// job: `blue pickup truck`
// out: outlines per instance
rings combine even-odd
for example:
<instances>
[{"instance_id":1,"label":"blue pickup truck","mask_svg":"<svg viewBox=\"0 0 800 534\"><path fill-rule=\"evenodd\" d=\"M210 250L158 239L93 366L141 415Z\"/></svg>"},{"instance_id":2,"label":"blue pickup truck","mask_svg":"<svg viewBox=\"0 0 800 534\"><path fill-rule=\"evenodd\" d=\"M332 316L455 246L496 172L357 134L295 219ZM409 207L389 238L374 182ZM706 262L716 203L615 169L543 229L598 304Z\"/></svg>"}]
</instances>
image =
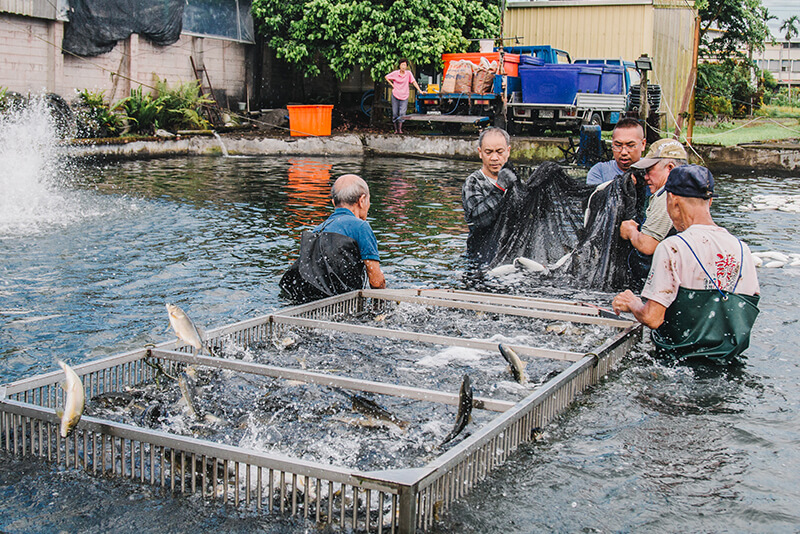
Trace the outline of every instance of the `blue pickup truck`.
<instances>
[{"instance_id":1,"label":"blue pickup truck","mask_svg":"<svg viewBox=\"0 0 800 534\"><path fill-rule=\"evenodd\" d=\"M619 59L603 60L572 60L567 52L547 45L503 47L503 71L495 77L491 92L425 93L417 95L417 113L407 119L442 123L452 132L464 124L488 124L504 125L512 133L538 133L546 129L578 130L582 124L595 124L609 129L628 111L638 109L639 76L633 63ZM442 55L446 64L452 56L466 57L474 62L476 54ZM651 109L658 109L660 94L657 103L653 98L653 92L649 87ZM496 58L499 51L495 50L491 55Z\"/></svg>"}]
</instances>

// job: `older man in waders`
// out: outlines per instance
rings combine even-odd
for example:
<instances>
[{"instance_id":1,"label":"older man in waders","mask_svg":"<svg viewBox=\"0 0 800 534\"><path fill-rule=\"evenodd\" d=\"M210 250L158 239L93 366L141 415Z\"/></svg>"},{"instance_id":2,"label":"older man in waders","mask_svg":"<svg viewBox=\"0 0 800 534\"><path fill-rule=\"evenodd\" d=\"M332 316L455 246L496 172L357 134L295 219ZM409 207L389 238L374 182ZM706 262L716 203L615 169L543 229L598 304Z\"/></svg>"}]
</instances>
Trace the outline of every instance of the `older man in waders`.
<instances>
[{"instance_id":1,"label":"older man in waders","mask_svg":"<svg viewBox=\"0 0 800 534\"><path fill-rule=\"evenodd\" d=\"M298 302L305 302L364 288L368 282L370 288L384 288L386 284L381 268L376 237L366 219L370 206L370 195L368 186L362 178L353 174L345 174L336 180L331 190L331 197L334 208L333 214L311 232L303 232L298 260L290 267L281 279L279 285L290 298Z\"/></svg>"},{"instance_id":2,"label":"older man in waders","mask_svg":"<svg viewBox=\"0 0 800 534\"><path fill-rule=\"evenodd\" d=\"M626 220L621 223L619 231L622 239L629 240L633 248L628 257L628 265L632 288L637 291L641 290L650 269L653 254L658 244L668 236L675 233L672 222L667 212L665 195L658 194L664 187L670 172L675 168L687 164L687 153L678 141L671 139L661 139L652 144L646 157L638 160L631 165L631 169L640 169L645 171L644 180L652 194L645 200L646 208L644 220L641 225L634 220Z\"/></svg>"},{"instance_id":3,"label":"older man in waders","mask_svg":"<svg viewBox=\"0 0 800 534\"><path fill-rule=\"evenodd\" d=\"M758 313L759 287L754 263L747 245L713 222L710 212L711 197L715 197L713 177L706 167L687 165L671 170L662 194L667 194L667 209L678 234L667 238L656 247L650 272L641 295L647 303L627 289L612 300L615 313L632 312L636 319L653 330L651 336L660 357L676 362L700 357L714 363L723 365L734 362L749 345L750 331Z\"/></svg>"},{"instance_id":4,"label":"older man in waders","mask_svg":"<svg viewBox=\"0 0 800 534\"><path fill-rule=\"evenodd\" d=\"M482 167L468 176L462 187L462 202L465 220L469 228L469 235L467 241L467 252L469 257L480 262L490 261L494 256L497 243L491 243L490 238L494 224L502 208L502 202L507 189L518 180L512 168L507 165L510 153L510 135L501 128L491 127L482 131L478 140L478 153L482 163Z\"/></svg>"}]
</instances>

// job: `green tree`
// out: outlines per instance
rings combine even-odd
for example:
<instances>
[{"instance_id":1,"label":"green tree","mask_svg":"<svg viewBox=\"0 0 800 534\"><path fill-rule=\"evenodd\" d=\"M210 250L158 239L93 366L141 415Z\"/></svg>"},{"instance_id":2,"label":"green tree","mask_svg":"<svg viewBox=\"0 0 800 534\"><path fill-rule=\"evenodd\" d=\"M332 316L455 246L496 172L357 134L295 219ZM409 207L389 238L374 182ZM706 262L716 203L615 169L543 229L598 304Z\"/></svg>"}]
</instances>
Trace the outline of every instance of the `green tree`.
<instances>
[{"instance_id":1,"label":"green tree","mask_svg":"<svg viewBox=\"0 0 800 534\"><path fill-rule=\"evenodd\" d=\"M774 18L760 0L696 0L695 4L698 9L701 20L700 35L700 55L707 57L729 58L745 56L745 50L751 57L753 51L762 51L766 42L771 36L766 22Z\"/></svg>"},{"instance_id":2,"label":"green tree","mask_svg":"<svg viewBox=\"0 0 800 534\"><path fill-rule=\"evenodd\" d=\"M788 47L791 40L797 37L800 32L797 27L800 25L800 19L797 15L793 15L785 20L784 19L779 31L784 32L784 36ZM789 100L791 101L792 90L791 83L791 70L787 75L789 82L788 81L789 95ZM782 60L782 51L783 47L781 47L781 53L779 56L779 72L782 68L783 63Z\"/></svg>"},{"instance_id":3,"label":"green tree","mask_svg":"<svg viewBox=\"0 0 800 534\"><path fill-rule=\"evenodd\" d=\"M500 9L497 2L481 0L382 0L303 0L294 2L283 0L252 0L252 13L259 32L263 35L268 46L275 51L277 56L301 68L308 77L320 74L320 65L326 65L340 79L345 79L355 66L359 66L377 80L395 68L397 59L404 56L416 65L430 65L438 62L442 53L466 50L472 39L493 38L499 35Z\"/></svg>"}]
</instances>

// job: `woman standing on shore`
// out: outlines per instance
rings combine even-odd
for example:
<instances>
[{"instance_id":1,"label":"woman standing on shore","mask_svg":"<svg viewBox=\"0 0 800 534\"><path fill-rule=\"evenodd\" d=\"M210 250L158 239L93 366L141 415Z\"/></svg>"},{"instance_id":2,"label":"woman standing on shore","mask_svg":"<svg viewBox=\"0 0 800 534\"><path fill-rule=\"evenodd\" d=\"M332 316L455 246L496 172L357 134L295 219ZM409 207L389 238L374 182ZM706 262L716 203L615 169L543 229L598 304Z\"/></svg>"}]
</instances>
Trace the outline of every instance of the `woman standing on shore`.
<instances>
[{"instance_id":1,"label":"woman standing on shore","mask_svg":"<svg viewBox=\"0 0 800 534\"><path fill-rule=\"evenodd\" d=\"M392 88L392 118L394 125L395 133L402 134L402 126L403 118L406 114L408 105L408 100L410 93L409 85L412 84L419 93L423 92L409 69L409 63L407 59L403 58L398 61L398 69L386 75L385 78Z\"/></svg>"}]
</instances>

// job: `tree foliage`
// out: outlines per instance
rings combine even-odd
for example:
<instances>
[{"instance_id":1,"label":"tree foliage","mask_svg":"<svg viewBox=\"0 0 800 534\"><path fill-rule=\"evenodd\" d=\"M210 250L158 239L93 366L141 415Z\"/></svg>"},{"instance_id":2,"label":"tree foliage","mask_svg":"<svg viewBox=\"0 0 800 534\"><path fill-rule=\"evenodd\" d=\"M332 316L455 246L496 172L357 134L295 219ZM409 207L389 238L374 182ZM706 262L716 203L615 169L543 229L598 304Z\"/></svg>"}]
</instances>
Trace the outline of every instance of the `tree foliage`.
<instances>
[{"instance_id":1,"label":"tree foliage","mask_svg":"<svg viewBox=\"0 0 800 534\"><path fill-rule=\"evenodd\" d=\"M700 39L701 55L727 58L744 56L743 51L759 51L764 49L765 43L771 36L767 22L774 18L760 0L695 0L701 19Z\"/></svg>"},{"instance_id":2,"label":"tree foliage","mask_svg":"<svg viewBox=\"0 0 800 534\"><path fill-rule=\"evenodd\" d=\"M278 57L302 68L308 77L320 74L319 64L327 65L339 79L345 79L354 66L359 66L377 80L395 68L397 59L404 56L417 65L430 65L438 62L441 54L447 52L466 51L471 39L492 38L499 36L500 11L498 3L484 0L303 0L297 1L275 0L252 0L252 13L259 32Z\"/></svg>"}]
</instances>

